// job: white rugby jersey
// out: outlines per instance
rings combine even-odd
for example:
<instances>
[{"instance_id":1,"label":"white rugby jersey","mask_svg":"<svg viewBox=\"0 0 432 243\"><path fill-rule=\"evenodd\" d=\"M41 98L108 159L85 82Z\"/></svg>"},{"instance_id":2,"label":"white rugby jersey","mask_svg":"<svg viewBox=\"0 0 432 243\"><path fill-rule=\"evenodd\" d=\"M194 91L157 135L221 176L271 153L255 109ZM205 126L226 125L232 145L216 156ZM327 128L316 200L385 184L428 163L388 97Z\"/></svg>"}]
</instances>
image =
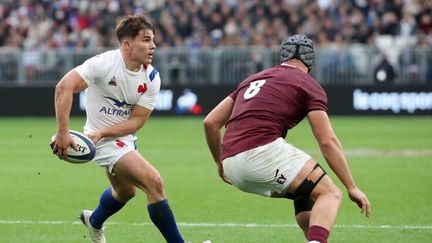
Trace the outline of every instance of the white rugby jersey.
<instances>
[{"instance_id":1,"label":"white rugby jersey","mask_svg":"<svg viewBox=\"0 0 432 243\"><path fill-rule=\"evenodd\" d=\"M152 65L143 65L140 71L134 72L127 69L123 60L120 50L117 49L97 55L87 60L81 65L76 67L75 69L88 85L86 92L86 109L87 119L84 128L84 133L94 132L103 128L108 127L127 120L130 116L133 106L138 105L153 110L160 88L161 82L159 73ZM135 137L132 133L126 137Z\"/></svg>"}]
</instances>

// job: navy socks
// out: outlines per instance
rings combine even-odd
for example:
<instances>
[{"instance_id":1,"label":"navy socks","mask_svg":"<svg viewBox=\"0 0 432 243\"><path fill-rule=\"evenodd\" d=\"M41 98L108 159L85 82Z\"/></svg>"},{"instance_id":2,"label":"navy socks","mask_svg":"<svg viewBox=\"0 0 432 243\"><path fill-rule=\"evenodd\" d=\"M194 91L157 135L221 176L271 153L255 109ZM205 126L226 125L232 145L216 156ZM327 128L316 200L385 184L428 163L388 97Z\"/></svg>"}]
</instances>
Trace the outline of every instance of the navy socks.
<instances>
[{"instance_id":1,"label":"navy socks","mask_svg":"<svg viewBox=\"0 0 432 243\"><path fill-rule=\"evenodd\" d=\"M98 207L95 210L90 218L90 222L91 224L94 228L101 229L103 224L106 220L108 218L112 215L119 211L125 204L125 203L120 202L113 198L111 191L111 188L108 188L102 193Z\"/></svg>"},{"instance_id":2,"label":"navy socks","mask_svg":"<svg viewBox=\"0 0 432 243\"><path fill-rule=\"evenodd\" d=\"M174 216L168 203L167 199L161 201L147 206L148 212L151 219L155 226L157 227L168 243L183 243L184 241L178 229ZM102 194L100 199L100 203L94 211L90 218L90 222L93 227L98 229L102 228L104 222L112 215L119 211L125 204L114 199L111 192L111 188L107 188Z\"/></svg>"},{"instance_id":3,"label":"navy socks","mask_svg":"<svg viewBox=\"0 0 432 243\"><path fill-rule=\"evenodd\" d=\"M178 229L174 216L168 203L167 199L158 202L153 204L149 204L147 208L151 219L154 224L159 230L162 234L168 243L183 243L184 241Z\"/></svg>"}]
</instances>

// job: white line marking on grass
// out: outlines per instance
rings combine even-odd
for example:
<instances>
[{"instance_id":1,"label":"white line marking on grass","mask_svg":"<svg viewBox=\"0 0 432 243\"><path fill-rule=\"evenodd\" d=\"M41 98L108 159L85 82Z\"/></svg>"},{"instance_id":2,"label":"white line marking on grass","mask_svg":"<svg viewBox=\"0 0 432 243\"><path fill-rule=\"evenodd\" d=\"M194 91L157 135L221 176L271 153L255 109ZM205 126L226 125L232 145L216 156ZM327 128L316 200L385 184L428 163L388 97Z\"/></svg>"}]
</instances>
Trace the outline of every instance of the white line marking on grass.
<instances>
[{"instance_id":1,"label":"white line marking on grass","mask_svg":"<svg viewBox=\"0 0 432 243\"><path fill-rule=\"evenodd\" d=\"M229 223L218 224L208 223L178 223L179 226L192 227L230 227L253 228L297 228L300 227L296 224L251 224ZM335 227L340 228L349 228L347 229L353 228L376 229L432 229L432 225L399 225L401 226L395 225L335 225Z\"/></svg>"},{"instance_id":2,"label":"white line marking on grass","mask_svg":"<svg viewBox=\"0 0 432 243\"><path fill-rule=\"evenodd\" d=\"M179 222L177 225L185 227L228 227L251 228L296 228L299 226L296 224L261 224L249 223L245 224L239 223L185 223ZM360 225L356 224L350 225L339 225L335 225L336 228L359 229L386 229L425 230L432 230L432 225ZM0 220L0 224L18 225L22 224L39 225L68 225L83 224L79 221L44 221L22 220ZM116 222L107 222L106 225L119 225L142 226L153 226L153 223L138 223Z\"/></svg>"},{"instance_id":3,"label":"white line marking on grass","mask_svg":"<svg viewBox=\"0 0 432 243\"><path fill-rule=\"evenodd\" d=\"M347 156L360 157L425 157L432 156L432 150L430 149L421 149L417 150L413 149L391 150L381 149L357 148L359 149L344 149L344 151ZM320 151L305 151L309 152L313 155L321 155Z\"/></svg>"}]
</instances>

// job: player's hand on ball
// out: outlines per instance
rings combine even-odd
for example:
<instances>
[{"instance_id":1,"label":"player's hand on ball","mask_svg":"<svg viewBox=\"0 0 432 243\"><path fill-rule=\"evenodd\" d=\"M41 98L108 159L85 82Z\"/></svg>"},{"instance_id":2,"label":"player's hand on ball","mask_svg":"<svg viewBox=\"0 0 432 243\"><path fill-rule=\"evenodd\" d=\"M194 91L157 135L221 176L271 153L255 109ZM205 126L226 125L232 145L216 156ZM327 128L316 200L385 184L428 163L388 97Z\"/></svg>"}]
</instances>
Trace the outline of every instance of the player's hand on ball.
<instances>
[{"instance_id":1,"label":"player's hand on ball","mask_svg":"<svg viewBox=\"0 0 432 243\"><path fill-rule=\"evenodd\" d=\"M222 163L220 162L221 163L217 163L217 166L219 175L224 182L230 184L230 185L232 184L229 179L225 176Z\"/></svg>"},{"instance_id":2,"label":"player's hand on ball","mask_svg":"<svg viewBox=\"0 0 432 243\"><path fill-rule=\"evenodd\" d=\"M365 214L365 216L370 217L371 213L371 205L367 197L359 188L355 187L356 188L349 189L348 191L350 199L357 204L360 209L361 207L361 212Z\"/></svg>"},{"instance_id":3,"label":"player's hand on ball","mask_svg":"<svg viewBox=\"0 0 432 243\"><path fill-rule=\"evenodd\" d=\"M73 163L78 164L85 163L91 161L95 157L96 153L96 148L93 142L85 135L77 131L69 130L69 133L63 134L58 133L51 138L50 146L54 154L58 156L61 159Z\"/></svg>"},{"instance_id":4,"label":"player's hand on ball","mask_svg":"<svg viewBox=\"0 0 432 243\"><path fill-rule=\"evenodd\" d=\"M69 146L73 147L74 150L78 150L77 146L74 141L70 134L67 132L65 133L58 133L54 135L50 144L51 147L53 151L53 154L56 154L60 159L64 159L67 155L67 150Z\"/></svg>"}]
</instances>

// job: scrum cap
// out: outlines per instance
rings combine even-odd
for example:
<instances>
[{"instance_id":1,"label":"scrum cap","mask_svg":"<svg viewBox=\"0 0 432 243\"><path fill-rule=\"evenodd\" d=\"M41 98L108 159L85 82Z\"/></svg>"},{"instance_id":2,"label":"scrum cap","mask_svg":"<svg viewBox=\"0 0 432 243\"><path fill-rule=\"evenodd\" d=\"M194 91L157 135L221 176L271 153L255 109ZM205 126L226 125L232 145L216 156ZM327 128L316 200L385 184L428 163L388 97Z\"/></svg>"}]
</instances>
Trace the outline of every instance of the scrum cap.
<instances>
[{"instance_id":1,"label":"scrum cap","mask_svg":"<svg viewBox=\"0 0 432 243\"><path fill-rule=\"evenodd\" d=\"M287 38L282 42L280 58L281 62L285 62L293 59L297 59L304 63L307 68L309 73L311 70L315 55L314 50L313 41L307 37L303 35L297 34Z\"/></svg>"}]
</instances>

